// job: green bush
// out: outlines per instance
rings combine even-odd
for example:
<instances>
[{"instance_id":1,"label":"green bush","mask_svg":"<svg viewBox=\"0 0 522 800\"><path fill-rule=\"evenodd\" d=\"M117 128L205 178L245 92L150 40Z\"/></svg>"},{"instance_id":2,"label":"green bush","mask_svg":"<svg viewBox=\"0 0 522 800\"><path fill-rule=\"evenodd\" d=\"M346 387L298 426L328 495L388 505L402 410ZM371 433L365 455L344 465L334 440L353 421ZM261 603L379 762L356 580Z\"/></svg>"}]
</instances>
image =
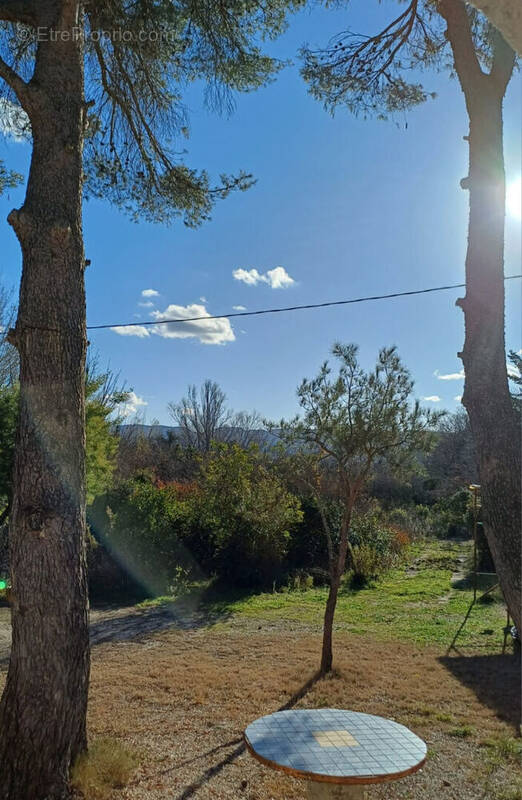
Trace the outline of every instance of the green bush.
<instances>
[{"instance_id":1,"label":"green bush","mask_svg":"<svg viewBox=\"0 0 522 800\"><path fill-rule=\"evenodd\" d=\"M230 584L251 587L271 587L275 581L280 582L292 528L302 521L299 501L285 489L281 481L263 462L257 449L244 450L238 446L216 445L211 452L201 457L198 483L160 483L146 472L122 483L93 506L90 525L101 548L90 548L91 588L98 591L113 580L125 584L114 572L114 567L149 594L175 594L185 590L191 580L214 576Z\"/></svg>"},{"instance_id":2,"label":"green bush","mask_svg":"<svg viewBox=\"0 0 522 800\"><path fill-rule=\"evenodd\" d=\"M300 523L303 517L298 499L286 490L280 478L266 467L256 447L245 450L238 446L217 444L202 464L196 523L212 544L212 567L216 575L228 583L246 587L261 586L268 587L280 578L292 528Z\"/></svg>"},{"instance_id":3,"label":"green bush","mask_svg":"<svg viewBox=\"0 0 522 800\"><path fill-rule=\"evenodd\" d=\"M399 562L401 556L409 541L408 537L401 529L388 527L381 512L375 507L365 513L356 515L352 523L349 539L350 545L352 583L358 586L363 585L385 573Z\"/></svg>"},{"instance_id":4,"label":"green bush","mask_svg":"<svg viewBox=\"0 0 522 800\"><path fill-rule=\"evenodd\" d=\"M386 515L386 522L396 528L403 530L412 541L423 537L430 533L431 519L431 512L429 507L425 505L413 505L403 508L395 508L389 511Z\"/></svg>"},{"instance_id":5,"label":"green bush","mask_svg":"<svg viewBox=\"0 0 522 800\"><path fill-rule=\"evenodd\" d=\"M308 573L313 573L317 581L320 577L321 573L328 570L328 557L326 539L316 501L312 497L306 496L300 497L302 516L301 522L291 528L284 568L287 573L292 574L296 571L304 571Z\"/></svg>"},{"instance_id":6,"label":"green bush","mask_svg":"<svg viewBox=\"0 0 522 800\"><path fill-rule=\"evenodd\" d=\"M393 567L396 562L396 555L391 551L379 551L369 544L362 544L353 548L352 553L352 584L358 586L365 585L371 581L376 579L381 575Z\"/></svg>"},{"instance_id":7,"label":"green bush","mask_svg":"<svg viewBox=\"0 0 522 800\"><path fill-rule=\"evenodd\" d=\"M466 538L471 535L472 517L470 503L470 493L466 490L459 490L449 497L443 498L437 501L430 509L430 534L439 538Z\"/></svg>"},{"instance_id":8,"label":"green bush","mask_svg":"<svg viewBox=\"0 0 522 800\"><path fill-rule=\"evenodd\" d=\"M175 591L180 585L180 569L199 577L198 566L182 542L193 524L193 510L191 500L184 498L180 499L177 485L156 485L148 474L142 474L133 479L122 482L118 487L104 497L102 502L95 505L91 524L96 539L122 569L149 594L163 594ZM102 566L107 569L106 559Z\"/></svg>"}]
</instances>

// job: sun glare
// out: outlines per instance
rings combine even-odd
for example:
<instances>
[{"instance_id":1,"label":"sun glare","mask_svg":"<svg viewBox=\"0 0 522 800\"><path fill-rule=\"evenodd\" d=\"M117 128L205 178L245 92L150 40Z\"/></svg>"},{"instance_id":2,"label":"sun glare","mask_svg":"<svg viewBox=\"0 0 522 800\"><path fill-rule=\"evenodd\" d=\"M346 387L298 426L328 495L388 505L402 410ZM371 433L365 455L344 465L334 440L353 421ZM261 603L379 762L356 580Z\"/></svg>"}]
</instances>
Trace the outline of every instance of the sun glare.
<instances>
[{"instance_id":1,"label":"sun glare","mask_svg":"<svg viewBox=\"0 0 522 800\"><path fill-rule=\"evenodd\" d=\"M506 190L506 209L508 214L515 219L522 220L522 179L520 176L508 183Z\"/></svg>"}]
</instances>

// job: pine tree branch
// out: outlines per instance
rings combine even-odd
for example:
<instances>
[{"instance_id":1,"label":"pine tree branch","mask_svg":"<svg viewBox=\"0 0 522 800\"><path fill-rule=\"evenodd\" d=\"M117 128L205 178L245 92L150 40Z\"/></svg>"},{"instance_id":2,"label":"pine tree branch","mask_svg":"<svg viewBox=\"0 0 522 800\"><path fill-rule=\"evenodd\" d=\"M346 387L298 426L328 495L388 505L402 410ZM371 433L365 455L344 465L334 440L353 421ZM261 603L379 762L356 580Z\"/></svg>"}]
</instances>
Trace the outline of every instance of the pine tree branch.
<instances>
[{"instance_id":1,"label":"pine tree branch","mask_svg":"<svg viewBox=\"0 0 522 800\"><path fill-rule=\"evenodd\" d=\"M32 91L28 83L25 82L16 71L11 68L1 57L0 59L0 79L3 79L15 93L24 110L28 111L29 102L32 95Z\"/></svg>"},{"instance_id":2,"label":"pine tree branch","mask_svg":"<svg viewBox=\"0 0 522 800\"><path fill-rule=\"evenodd\" d=\"M0 20L5 22L18 23L32 26L36 25L38 4L37 0L0 0Z\"/></svg>"},{"instance_id":3,"label":"pine tree branch","mask_svg":"<svg viewBox=\"0 0 522 800\"><path fill-rule=\"evenodd\" d=\"M466 98L466 103L470 99L482 80L487 77L480 66L473 39L469 16L462 0L439 0L438 8L447 25L447 36L452 50L455 67L461 86Z\"/></svg>"},{"instance_id":4,"label":"pine tree branch","mask_svg":"<svg viewBox=\"0 0 522 800\"><path fill-rule=\"evenodd\" d=\"M490 74L490 78L503 97L513 72L516 59L516 54L512 48L498 31L494 31L493 62Z\"/></svg>"},{"instance_id":5,"label":"pine tree branch","mask_svg":"<svg viewBox=\"0 0 522 800\"><path fill-rule=\"evenodd\" d=\"M522 3L518 0L467 0L467 2L482 12L501 33L508 43L522 56Z\"/></svg>"}]
</instances>

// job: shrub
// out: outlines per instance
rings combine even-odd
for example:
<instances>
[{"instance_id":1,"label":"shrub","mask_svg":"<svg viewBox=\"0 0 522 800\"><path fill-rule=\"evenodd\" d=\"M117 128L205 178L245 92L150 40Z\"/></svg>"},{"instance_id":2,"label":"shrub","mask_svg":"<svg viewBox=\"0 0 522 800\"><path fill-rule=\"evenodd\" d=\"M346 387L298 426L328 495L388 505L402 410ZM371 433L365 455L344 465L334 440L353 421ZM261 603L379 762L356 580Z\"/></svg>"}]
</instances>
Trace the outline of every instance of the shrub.
<instances>
[{"instance_id":1,"label":"shrub","mask_svg":"<svg viewBox=\"0 0 522 800\"><path fill-rule=\"evenodd\" d=\"M314 584L314 579L312 575L302 570L297 570L289 576L287 588L293 591L306 591L313 588Z\"/></svg>"},{"instance_id":2,"label":"shrub","mask_svg":"<svg viewBox=\"0 0 522 800\"><path fill-rule=\"evenodd\" d=\"M201 481L201 493L198 500L198 525L212 544L212 565L217 576L230 583L242 586L271 586L280 576L290 537L290 530L303 520L298 499L286 490L279 477L269 470L254 445L246 451L239 446L218 444L213 449L202 466Z\"/></svg>"},{"instance_id":3,"label":"shrub","mask_svg":"<svg viewBox=\"0 0 522 800\"><path fill-rule=\"evenodd\" d=\"M431 517L430 507L423 505L415 505L404 508L396 508L390 511L386 515L386 520L393 528L403 530L410 540L414 540L422 537L430 533Z\"/></svg>"},{"instance_id":4,"label":"shrub","mask_svg":"<svg viewBox=\"0 0 522 800\"><path fill-rule=\"evenodd\" d=\"M179 586L180 567L195 578L200 576L198 566L183 543L193 523L193 510L192 499L179 499L178 486L169 484L158 486L154 484L150 475L144 473L131 480L125 481L102 499L92 511L91 525L96 539L125 573L129 574L150 594L165 594Z\"/></svg>"},{"instance_id":5,"label":"shrub","mask_svg":"<svg viewBox=\"0 0 522 800\"><path fill-rule=\"evenodd\" d=\"M125 786L137 765L137 759L120 742L108 738L104 738L95 741L86 753L80 756L73 767L71 777L72 787L82 792L86 800L108 800L114 790Z\"/></svg>"},{"instance_id":6,"label":"shrub","mask_svg":"<svg viewBox=\"0 0 522 800\"><path fill-rule=\"evenodd\" d=\"M349 539L351 547L351 555L352 583L360 586L378 577L398 563L410 539L404 530L389 527L384 523L382 515L378 509L373 508L365 514L358 514L353 521Z\"/></svg>"},{"instance_id":7,"label":"shrub","mask_svg":"<svg viewBox=\"0 0 522 800\"><path fill-rule=\"evenodd\" d=\"M291 575L295 570L311 572L319 577L322 571L328 571L328 556L325 535L316 501L312 497L306 496L300 497L302 516L302 521L290 529L290 533L284 567Z\"/></svg>"},{"instance_id":8,"label":"shrub","mask_svg":"<svg viewBox=\"0 0 522 800\"><path fill-rule=\"evenodd\" d=\"M470 504L470 493L466 490L459 490L449 497L440 499L432 506L430 515L431 519L430 530L431 534L439 538L466 538L470 536L471 526L472 522Z\"/></svg>"}]
</instances>

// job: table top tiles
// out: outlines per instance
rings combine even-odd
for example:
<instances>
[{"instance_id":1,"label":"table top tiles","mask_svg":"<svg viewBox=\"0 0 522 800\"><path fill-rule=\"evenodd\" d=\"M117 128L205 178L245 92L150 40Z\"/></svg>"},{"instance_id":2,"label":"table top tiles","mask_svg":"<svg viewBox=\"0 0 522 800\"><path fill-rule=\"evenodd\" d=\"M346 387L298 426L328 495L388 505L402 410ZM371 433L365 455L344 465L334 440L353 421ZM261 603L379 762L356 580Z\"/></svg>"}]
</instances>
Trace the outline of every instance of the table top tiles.
<instances>
[{"instance_id":1,"label":"table top tiles","mask_svg":"<svg viewBox=\"0 0 522 800\"><path fill-rule=\"evenodd\" d=\"M245 741L251 754L267 765L298 777L324 782L353 784L358 783L374 783L397 779L418 770L425 761L427 749L425 743L407 728L391 720L363 713L334 709L305 709L299 710L278 712L255 721L245 730Z\"/></svg>"}]
</instances>

